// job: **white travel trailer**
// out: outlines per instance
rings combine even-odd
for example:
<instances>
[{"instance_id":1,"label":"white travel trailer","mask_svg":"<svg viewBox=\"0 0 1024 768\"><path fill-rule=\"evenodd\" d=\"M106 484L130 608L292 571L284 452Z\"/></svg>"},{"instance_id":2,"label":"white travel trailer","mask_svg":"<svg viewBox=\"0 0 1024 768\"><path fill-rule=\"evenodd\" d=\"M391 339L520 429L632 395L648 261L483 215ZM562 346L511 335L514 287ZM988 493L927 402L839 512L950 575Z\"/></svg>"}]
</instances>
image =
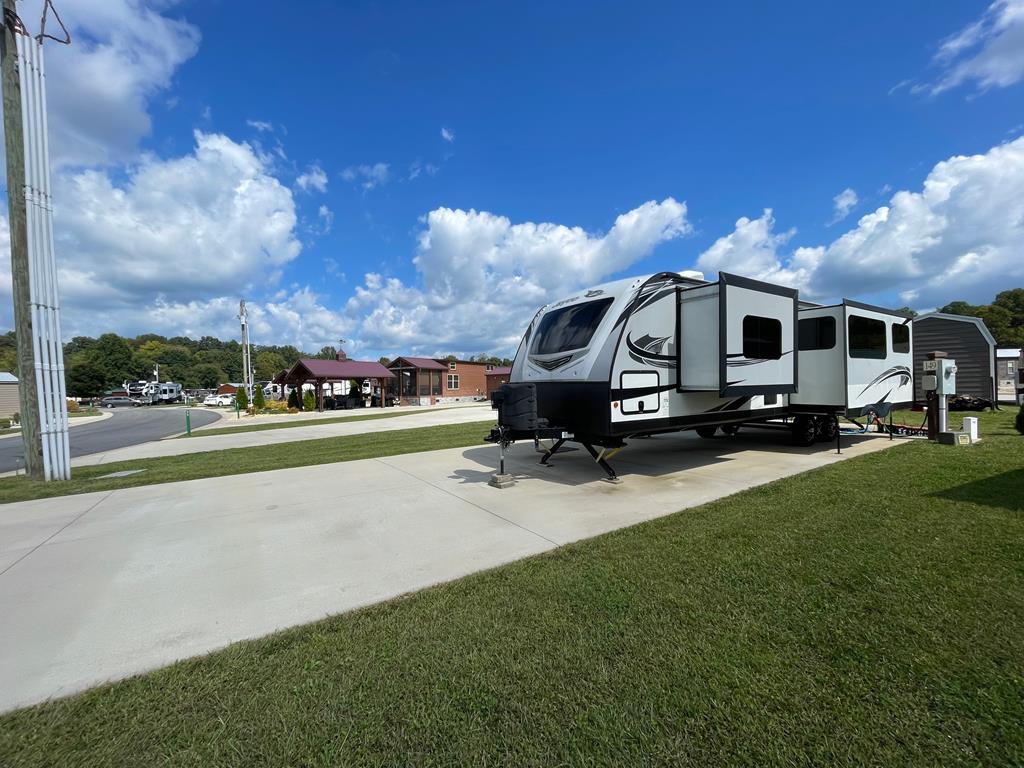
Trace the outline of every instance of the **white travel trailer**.
<instances>
[{"instance_id":1,"label":"white travel trailer","mask_svg":"<svg viewBox=\"0 0 1024 768\"><path fill-rule=\"evenodd\" d=\"M541 460L542 464L569 439L582 444L612 479L616 475L605 459L628 438L693 428L703 437L735 432L741 424L784 419L796 445L837 439L839 414L863 413L869 404L877 414L902 401L904 382L887 369L905 365L904 352L860 357L861 329L859 320L831 346L819 345L819 358L808 360L798 347L799 321L829 314L846 330L848 317L897 317L888 311L847 302L837 308L800 305L797 290L721 272L716 283L666 272L602 285L542 308L531 322L517 352L508 383L495 392L491 400L499 412L498 425L487 438L506 447L516 440L550 438L556 442ZM889 319L882 320L884 338L898 339L902 351L903 330L889 332ZM899 316L900 329L911 327ZM804 386L809 397L799 401ZM884 385L896 382L887 395ZM815 391L818 381L828 384Z\"/></svg>"},{"instance_id":2,"label":"white travel trailer","mask_svg":"<svg viewBox=\"0 0 1024 768\"><path fill-rule=\"evenodd\" d=\"M797 392L789 397L791 408L809 412L838 413L850 417L870 415L886 416L892 408L911 405L914 400L913 379L912 318L903 313L848 300L833 306L804 305L799 312L798 349L802 369Z\"/></svg>"}]
</instances>

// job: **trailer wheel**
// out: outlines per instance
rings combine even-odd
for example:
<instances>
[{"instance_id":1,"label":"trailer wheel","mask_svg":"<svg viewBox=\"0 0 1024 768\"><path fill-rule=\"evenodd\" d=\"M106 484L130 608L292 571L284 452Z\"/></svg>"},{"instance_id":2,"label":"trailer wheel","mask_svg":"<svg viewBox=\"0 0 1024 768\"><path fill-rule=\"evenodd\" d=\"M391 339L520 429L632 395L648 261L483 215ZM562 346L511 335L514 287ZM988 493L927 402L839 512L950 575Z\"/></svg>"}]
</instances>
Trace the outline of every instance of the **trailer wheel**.
<instances>
[{"instance_id":1,"label":"trailer wheel","mask_svg":"<svg viewBox=\"0 0 1024 768\"><path fill-rule=\"evenodd\" d=\"M830 415L828 416L820 416L816 418L817 436L817 440L823 442L835 442L839 429L837 417Z\"/></svg>"},{"instance_id":2,"label":"trailer wheel","mask_svg":"<svg viewBox=\"0 0 1024 768\"><path fill-rule=\"evenodd\" d=\"M795 446L806 447L813 445L817 437L817 430L815 422L812 417L804 415L797 415L793 420L791 427L792 441Z\"/></svg>"},{"instance_id":3,"label":"trailer wheel","mask_svg":"<svg viewBox=\"0 0 1024 768\"><path fill-rule=\"evenodd\" d=\"M727 424L720 427L721 431L727 436L735 436L738 432L740 428L741 424Z\"/></svg>"},{"instance_id":4,"label":"trailer wheel","mask_svg":"<svg viewBox=\"0 0 1024 768\"><path fill-rule=\"evenodd\" d=\"M713 426L701 426L696 428L696 433L702 438L709 439L714 438L718 428L712 425Z\"/></svg>"}]
</instances>

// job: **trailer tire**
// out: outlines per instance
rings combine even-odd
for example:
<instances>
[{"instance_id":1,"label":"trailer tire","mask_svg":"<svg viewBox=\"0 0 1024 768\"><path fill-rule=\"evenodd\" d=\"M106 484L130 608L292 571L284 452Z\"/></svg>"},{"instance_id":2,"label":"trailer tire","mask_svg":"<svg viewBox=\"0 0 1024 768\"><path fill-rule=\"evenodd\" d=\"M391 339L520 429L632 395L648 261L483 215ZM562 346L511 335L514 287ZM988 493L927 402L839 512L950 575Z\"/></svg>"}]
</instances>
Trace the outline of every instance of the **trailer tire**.
<instances>
[{"instance_id":1,"label":"trailer tire","mask_svg":"<svg viewBox=\"0 0 1024 768\"><path fill-rule=\"evenodd\" d=\"M718 427L713 425L709 426L703 426L697 427L695 431L702 438L707 439L711 439L715 437Z\"/></svg>"},{"instance_id":2,"label":"trailer tire","mask_svg":"<svg viewBox=\"0 0 1024 768\"><path fill-rule=\"evenodd\" d=\"M740 428L741 424L727 424L720 427L724 435L729 436L735 436L738 432Z\"/></svg>"},{"instance_id":3,"label":"trailer tire","mask_svg":"<svg viewBox=\"0 0 1024 768\"><path fill-rule=\"evenodd\" d=\"M801 447L809 447L815 443L817 436L817 430L815 421L812 417L804 415L797 415L794 419L791 426L792 441L794 445Z\"/></svg>"},{"instance_id":4,"label":"trailer tire","mask_svg":"<svg viewBox=\"0 0 1024 768\"><path fill-rule=\"evenodd\" d=\"M821 442L835 442L839 431L838 420L833 414L828 416L821 416L817 417L817 440Z\"/></svg>"}]
</instances>

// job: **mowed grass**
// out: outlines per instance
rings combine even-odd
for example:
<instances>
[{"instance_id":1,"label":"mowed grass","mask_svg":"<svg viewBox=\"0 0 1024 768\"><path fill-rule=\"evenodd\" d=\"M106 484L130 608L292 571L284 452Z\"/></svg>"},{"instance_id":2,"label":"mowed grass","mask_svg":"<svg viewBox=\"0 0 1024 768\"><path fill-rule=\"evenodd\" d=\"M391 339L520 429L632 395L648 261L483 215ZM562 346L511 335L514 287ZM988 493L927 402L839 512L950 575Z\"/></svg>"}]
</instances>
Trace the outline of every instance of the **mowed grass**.
<instances>
[{"instance_id":1,"label":"mowed grass","mask_svg":"<svg viewBox=\"0 0 1024 768\"><path fill-rule=\"evenodd\" d=\"M343 417L297 420L293 422L277 422L261 424L241 424L237 426L225 427L212 427L194 431L189 435L179 435L177 439L189 439L193 438L237 433L307 427L341 423L392 418L438 411L448 410L448 408L434 408L430 409L402 411L398 412L374 412Z\"/></svg>"},{"instance_id":2,"label":"mowed grass","mask_svg":"<svg viewBox=\"0 0 1024 768\"><path fill-rule=\"evenodd\" d=\"M32 481L23 476L0 478L0 504L35 499L187 480L257 472L293 467L314 465L480 444L494 422L490 421L424 427L291 442L280 444L202 452L176 456L142 459L73 468L71 480L47 483ZM137 474L116 478L105 478L101 476L125 470L145 470Z\"/></svg>"},{"instance_id":3,"label":"mowed grass","mask_svg":"<svg viewBox=\"0 0 1024 768\"><path fill-rule=\"evenodd\" d=\"M1024 440L1011 431L1011 413L983 416L984 443L957 448L917 442L850 460L400 599L250 642L126 681L0 717L0 764L7 766L340 766L344 765L673 766L747 765L1007 766L1024 764ZM551 507L550 514L573 514L572 508Z\"/></svg>"}]
</instances>

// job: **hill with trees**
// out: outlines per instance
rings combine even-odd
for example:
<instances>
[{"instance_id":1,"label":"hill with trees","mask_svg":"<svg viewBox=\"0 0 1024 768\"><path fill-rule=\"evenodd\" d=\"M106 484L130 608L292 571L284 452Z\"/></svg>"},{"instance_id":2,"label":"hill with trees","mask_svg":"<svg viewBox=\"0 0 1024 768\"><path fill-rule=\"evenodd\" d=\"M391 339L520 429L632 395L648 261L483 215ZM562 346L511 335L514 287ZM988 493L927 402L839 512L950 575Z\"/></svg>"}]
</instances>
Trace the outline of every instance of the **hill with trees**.
<instances>
[{"instance_id":1,"label":"hill with trees","mask_svg":"<svg viewBox=\"0 0 1024 768\"><path fill-rule=\"evenodd\" d=\"M156 365L160 365L160 380L180 382L185 388L214 388L223 383L242 381L242 345L236 340L223 341L211 336L205 336L197 340L181 336L169 337L149 333L128 339L112 332L97 337L74 337L64 345L66 380L69 396L92 397L122 386L124 381L149 380ZM332 346L324 346L315 354L306 353L293 346L254 345L252 351L254 372L257 380L270 380L302 357L334 359L338 351ZM16 345L14 331L0 334L0 370L17 373ZM512 363L506 359L481 354L468 359L499 365Z\"/></svg>"}]
</instances>

